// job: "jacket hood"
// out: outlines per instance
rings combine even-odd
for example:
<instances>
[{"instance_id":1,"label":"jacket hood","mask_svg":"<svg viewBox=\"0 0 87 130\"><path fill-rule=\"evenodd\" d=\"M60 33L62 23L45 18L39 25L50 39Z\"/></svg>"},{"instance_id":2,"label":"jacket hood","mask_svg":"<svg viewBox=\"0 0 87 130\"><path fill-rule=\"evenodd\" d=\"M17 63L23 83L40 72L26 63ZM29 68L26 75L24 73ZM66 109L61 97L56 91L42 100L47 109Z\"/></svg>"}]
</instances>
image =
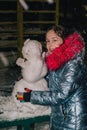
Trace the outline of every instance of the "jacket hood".
<instances>
[{"instance_id":1,"label":"jacket hood","mask_svg":"<svg viewBox=\"0 0 87 130\"><path fill-rule=\"evenodd\" d=\"M74 33L70 35L66 38L65 39L62 45L53 50L53 52L46 57L46 62L49 70L55 70L59 68L64 64L75 57L76 55L82 51L84 47L84 43L83 39L79 33L75 32Z\"/></svg>"}]
</instances>

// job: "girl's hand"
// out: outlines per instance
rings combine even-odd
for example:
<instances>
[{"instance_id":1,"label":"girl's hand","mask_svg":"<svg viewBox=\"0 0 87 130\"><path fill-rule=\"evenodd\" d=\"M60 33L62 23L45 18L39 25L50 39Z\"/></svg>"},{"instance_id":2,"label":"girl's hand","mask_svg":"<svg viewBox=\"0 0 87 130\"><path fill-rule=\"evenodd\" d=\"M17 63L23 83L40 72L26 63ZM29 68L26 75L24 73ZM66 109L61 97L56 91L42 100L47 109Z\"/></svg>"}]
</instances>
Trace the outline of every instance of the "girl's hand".
<instances>
[{"instance_id":1,"label":"girl's hand","mask_svg":"<svg viewBox=\"0 0 87 130\"><path fill-rule=\"evenodd\" d=\"M17 92L17 93L16 97L18 101L19 100L21 102L30 102L30 99L31 91L33 91L27 88L25 88L25 91L27 92Z\"/></svg>"}]
</instances>

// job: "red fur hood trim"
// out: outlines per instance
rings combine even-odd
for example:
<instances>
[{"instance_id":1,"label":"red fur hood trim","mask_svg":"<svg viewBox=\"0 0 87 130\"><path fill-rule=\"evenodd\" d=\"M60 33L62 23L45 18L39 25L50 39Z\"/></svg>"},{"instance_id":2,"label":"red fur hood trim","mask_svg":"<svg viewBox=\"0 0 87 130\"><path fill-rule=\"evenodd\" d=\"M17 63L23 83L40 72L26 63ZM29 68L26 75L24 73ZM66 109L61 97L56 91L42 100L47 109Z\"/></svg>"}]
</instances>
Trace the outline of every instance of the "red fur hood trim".
<instances>
[{"instance_id":1,"label":"red fur hood trim","mask_svg":"<svg viewBox=\"0 0 87 130\"><path fill-rule=\"evenodd\" d=\"M58 48L54 49L54 51L46 57L46 62L49 70L55 70L59 68L64 64L75 57L76 55L77 54L83 49L84 45L83 44L82 37L79 35L81 34L79 34L75 32L76 33L72 33L74 34L68 36L64 41L64 43L60 46Z\"/></svg>"}]
</instances>

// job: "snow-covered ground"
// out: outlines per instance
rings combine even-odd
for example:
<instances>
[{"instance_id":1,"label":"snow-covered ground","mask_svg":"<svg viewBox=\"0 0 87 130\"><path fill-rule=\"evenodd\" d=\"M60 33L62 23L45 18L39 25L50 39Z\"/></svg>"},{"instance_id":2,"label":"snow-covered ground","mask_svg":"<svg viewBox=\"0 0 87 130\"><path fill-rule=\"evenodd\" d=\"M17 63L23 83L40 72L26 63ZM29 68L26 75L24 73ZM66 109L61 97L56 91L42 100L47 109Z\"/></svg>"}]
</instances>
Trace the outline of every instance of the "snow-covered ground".
<instances>
[{"instance_id":1,"label":"snow-covered ground","mask_svg":"<svg viewBox=\"0 0 87 130\"><path fill-rule=\"evenodd\" d=\"M11 101L13 101L11 96L6 96L8 97L4 96L0 96L0 121L7 120L11 121L17 119L21 119L26 118L24 119L32 117L34 118L35 116L32 114L24 112L23 114L23 112L19 112L17 111L17 107L16 107L14 102ZM39 122L39 126L37 122L35 125L35 129L33 130L49 130L49 122L44 122L40 124ZM1 130L16 130L16 127L12 127L10 128L0 129ZM49 111L45 112L45 114L44 115L48 115L48 112ZM40 114L38 112L36 116L37 116ZM41 115L41 112L40 115L41 116L44 116L42 115L44 114Z\"/></svg>"},{"instance_id":2,"label":"snow-covered ground","mask_svg":"<svg viewBox=\"0 0 87 130\"><path fill-rule=\"evenodd\" d=\"M2 69L0 69L0 121L5 120L13 120L23 118L35 117L35 116L25 112L26 113L19 112L17 111L17 107L15 105L13 100L12 99L11 95L15 81L17 80L20 75L20 70L21 69L17 68L17 66L13 66L9 67L5 68L5 67ZM33 130L49 130L49 122L44 122L46 123L42 123L38 125L38 124L37 122L35 129ZM10 127L12 128L1 129L0 127L0 130L16 130L16 127ZM45 115L48 115L48 110L46 114L45 112ZM36 117L38 114L37 112L37 114Z\"/></svg>"},{"instance_id":3,"label":"snow-covered ground","mask_svg":"<svg viewBox=\"0 0 87 130\"><path fill-rule=\"evenodd\" d=\"M0 116L0 120L4 120L2 119L8 120L12 120L24 118L34 117L39 115L40 116L44 115L48 115L49 113L48 109L47 112L46 110L44 114L42 113L43 114L39 113L41 114L37 113L37 115L32 114L28 112L27 114L25 110L25 112L19 112L18 113L17 108L14 102L15 101L13 101L11 96L6 96L8 97L4 96L0 96L0 114L1 112Z\"/></svg>"}]
</instances>

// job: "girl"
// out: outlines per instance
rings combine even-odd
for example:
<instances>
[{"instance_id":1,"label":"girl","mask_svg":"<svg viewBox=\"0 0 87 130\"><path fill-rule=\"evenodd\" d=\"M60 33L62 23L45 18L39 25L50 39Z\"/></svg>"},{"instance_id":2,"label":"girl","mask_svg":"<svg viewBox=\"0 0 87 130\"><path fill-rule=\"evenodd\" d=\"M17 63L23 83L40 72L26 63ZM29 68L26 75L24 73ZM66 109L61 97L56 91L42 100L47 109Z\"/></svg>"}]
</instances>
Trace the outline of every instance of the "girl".
<instances>
[{"instance_id":1,"label":"girl","mask_svg":"<svg viewBox=\"0 0 87 130\"><path fill-rule=\"evenodd\" d=\"M84 43L83 39L80 34L76 31L69 33L61 26L53 26L47 30L46 37L46 45L47 49L46 58L46 62L49 70L48 74L47 79L49 86L49 91L34 91L30 90L29 92L21 93L17 93L17 98L19 101L22 100L33 103L34 104L47 105L51 106L50 125L50 130L86 130L87 128L87 85L86 80L87 82L86 75L86 68L83 62L84 54Z\"/></svg>"}]
</instances>

